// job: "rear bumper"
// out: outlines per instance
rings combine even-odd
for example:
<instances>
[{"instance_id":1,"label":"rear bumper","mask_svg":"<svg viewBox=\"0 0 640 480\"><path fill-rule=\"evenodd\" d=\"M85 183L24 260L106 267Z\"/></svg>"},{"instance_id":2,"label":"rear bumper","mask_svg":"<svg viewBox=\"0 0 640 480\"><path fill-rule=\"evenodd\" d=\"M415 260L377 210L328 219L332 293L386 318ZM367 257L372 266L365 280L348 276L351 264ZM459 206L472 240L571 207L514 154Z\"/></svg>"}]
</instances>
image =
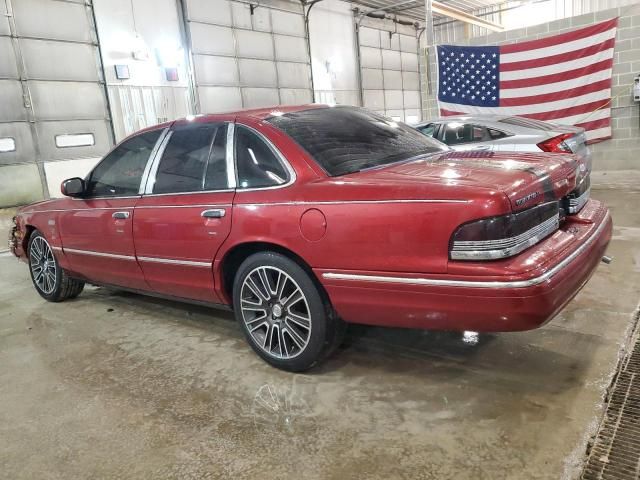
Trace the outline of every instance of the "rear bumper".
<instances>
[{"instance_id":1,"label":"rear bumper","mask_svg":"<svg viewBox=\"0 0 640 480\"><path fill-rule=\"evenodd\" d=\"M549 321L574 297L589 279L603 256L611 237L612 221L608 210L598 202L591 199L582 211L589 212L566 221L556 235L573 237L568 247L550 256L549 243L554 242L551 237L528 250L531 259L539 252L539 266L519 274L511 274L503 278L496 277L440 275L432 276L379 272L362 272L327 270L316 271L327 291L338 314L348 322L400 327L454 330L497 331L513 331L533 329Z\"/></svg>"}]
</instances>

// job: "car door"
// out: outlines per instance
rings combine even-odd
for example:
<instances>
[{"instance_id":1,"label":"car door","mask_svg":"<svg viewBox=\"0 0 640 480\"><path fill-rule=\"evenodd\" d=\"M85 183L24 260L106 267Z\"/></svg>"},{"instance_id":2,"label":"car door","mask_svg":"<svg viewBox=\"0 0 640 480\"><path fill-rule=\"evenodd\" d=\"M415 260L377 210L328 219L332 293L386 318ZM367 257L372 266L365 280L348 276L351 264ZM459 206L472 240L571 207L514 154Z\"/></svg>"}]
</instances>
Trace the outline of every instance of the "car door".
<instances>
[{"instance_id":1,"label":"car door","mask_svg":"<svg viewBox=\"0 0 640 480\"><path fill-rule=\"evenodd\" d=\"M58 218L59 228L65 254L72 270L96 282L138 289L148 288L141 270L136 260L132 229L134 208L140 196L140 187L144 172L152 153L161 140L164 130L158 129L136 135L126 140L110 152L93 170L85 180L85 192L82 198L74 198L72 208L61 212Z\"/></svg>"},{"instance_id":2,"label":"car door","mask_svg":"<svg viewBox=\"0 0 640 480\"><path fill-rule=\"evenodd\" d=\"M228 162L232 162L232 151L227 151L227 135L233 136L233 123L180 122L172 127L151 168L144 194L136 206L133 224L136 254L147 282L154 291L165 295L209 302L220 302L214 288L213 263L216 253L228 235L231 228L234 179L232 169L227 169Z\"/></svg>"}]
</instances>

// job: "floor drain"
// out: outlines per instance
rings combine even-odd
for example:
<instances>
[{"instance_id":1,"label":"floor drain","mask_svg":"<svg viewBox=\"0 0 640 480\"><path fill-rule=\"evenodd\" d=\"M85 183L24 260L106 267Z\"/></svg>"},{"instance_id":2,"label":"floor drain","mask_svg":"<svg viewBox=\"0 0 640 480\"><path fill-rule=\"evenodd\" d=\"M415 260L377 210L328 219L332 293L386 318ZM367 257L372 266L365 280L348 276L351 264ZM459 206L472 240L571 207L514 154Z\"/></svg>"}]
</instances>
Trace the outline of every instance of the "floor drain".
<instances>
[{"instance_id":1,"label":"floor drain","mask_svg":"<svg viewBox=\"0 0 640 480\"><path fill-rule=\"evenodd\" d=\"M614 380L607 400L606 411L591 450L581 478L585 480L626 479L640 479L640 339L637 339L631 354L619 363L619 369Z\"/></svg>"}]
</instances>

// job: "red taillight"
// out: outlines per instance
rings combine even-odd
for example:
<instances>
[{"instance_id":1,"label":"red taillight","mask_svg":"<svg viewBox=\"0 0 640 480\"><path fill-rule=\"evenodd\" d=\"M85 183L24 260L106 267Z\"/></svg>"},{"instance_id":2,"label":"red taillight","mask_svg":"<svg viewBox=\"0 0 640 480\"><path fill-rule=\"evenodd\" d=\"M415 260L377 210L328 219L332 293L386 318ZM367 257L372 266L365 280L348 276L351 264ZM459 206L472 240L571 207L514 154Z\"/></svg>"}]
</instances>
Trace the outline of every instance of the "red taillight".
<instances>
[{"instance_id":1,"label":"red taillight","mask_svg":"<svg viewBox=\"0 0 640 480\"><path fill-rule=\"evenodd\" d=\"M547 140L536 145L543 151L555 153L573 153L569 146L563 141L573 136L573 133L565 133L567 134L562 134Z\"/></svg>"}]
</instances>

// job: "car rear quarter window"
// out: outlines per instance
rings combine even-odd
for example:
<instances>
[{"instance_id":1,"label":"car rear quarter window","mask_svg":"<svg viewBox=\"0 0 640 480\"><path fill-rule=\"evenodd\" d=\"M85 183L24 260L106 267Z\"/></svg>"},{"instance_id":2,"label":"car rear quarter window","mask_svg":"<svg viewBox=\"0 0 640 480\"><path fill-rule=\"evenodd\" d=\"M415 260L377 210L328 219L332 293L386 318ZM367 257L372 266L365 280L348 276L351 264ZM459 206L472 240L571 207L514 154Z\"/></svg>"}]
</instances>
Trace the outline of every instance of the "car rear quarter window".
<instances>
[{"instance_id":1,"label":"car rear quarter window","mask_svg":"<svg viewBox=\"0 0 640 480\"><path fill-rule=\"evenodd\" d=\"M459 122L452 122L445 125L444 142L448 145L454 145L468 143L487 141L492 139L489 134L488 129L482 126L471 124L463 124Z\"/></svg>"},{"instance_id":2,"label":"car rear quarter window","mask_svg":"<svg viewBox=\"0 0 640 480\"><path fill-rule=\"evenodd\" d=\"M436 124L431 123L433 124L429 124L417 127L418 130L422 133L430 137L434 137L435 136Z\"/></svg>"},{"instance_id":3,"label":"car rear quarter window","mask_svg":"<svg viewBox=\"0 0 640 480\"><path fill-rule=\"evenodd\" d=\"M254 132L250 129L239 125L236 130L235 143L235 152L238 182L238 188L260 188L271 187L285 184L289 179L289 175L285 167L271 147Z\"/></svg>"},{"instance_id":4,"label":"car rear quarter window","mask_svg":"<svg viewBox=\"0 0 640 480\"><path fill-rule=\"evenodd\" d=\"M208 190L222 189L227 188L224 135L227 129L224 124L198 124L179 127L171 132L171 136L165 148L161 159L159 163L153 188L153 193L170 193L193 192Z\"/></svg>"},{"instance_id":5,"label":"car rear quarter window","mask_svg":"<svg viewBox=\"0 0 640 480\"><path fill-rule=\"evenodd\" d=\"M421 155L446 150L445 146L401 122L397 122L361 108L341 106L317 108L273 116L266 120L285 133L297 143L331 176L337 176L384 165Z\"/></svg>"},{"instance_id":6,"label":"car rear quarter window","mask_svg":"<svg viewBox=\"0 0 640 480\"><path fill-rule=\"evenodd\" d=\"M90 174L87 180L87 190L86 195L90 197L137 195L139 191L142 175L150 155L157 141L161 134L161 130L155 130L137 135L121 143L98 164Z\"/></svg>"}]
</instances>

